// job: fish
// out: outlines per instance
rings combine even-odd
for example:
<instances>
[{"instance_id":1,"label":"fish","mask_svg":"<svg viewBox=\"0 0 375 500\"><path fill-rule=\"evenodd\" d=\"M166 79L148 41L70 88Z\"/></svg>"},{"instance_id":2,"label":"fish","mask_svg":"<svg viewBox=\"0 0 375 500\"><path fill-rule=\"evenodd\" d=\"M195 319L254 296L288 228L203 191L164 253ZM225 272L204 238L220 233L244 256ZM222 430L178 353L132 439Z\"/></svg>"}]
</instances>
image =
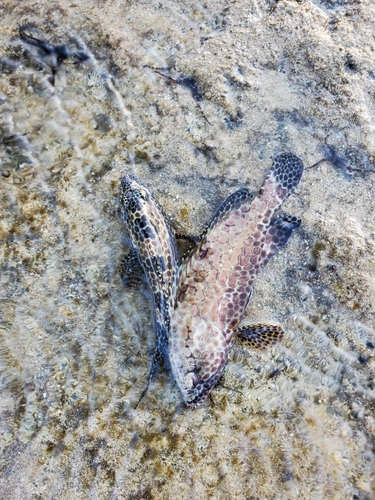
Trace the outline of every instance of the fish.
<instances>
[{"instance_id":1,"label":"fish","mask_svg":"<svg viewBox=\"0 0 375 500\"><path fill-rule=\"evenodd\" d=\"M302 160L293 153L285 152L276 156L261 188L255 197L248 189L243 188L233 193L220 205L194 251L180 268L174 306L170 320L169 355L172 373L185 402L192 410L202 405L222 374L230 351L236 338L251 347L263 349L283 339L284 330L279 324L271 322L240 325L252 294L253 283L259 272L279 249L286 245L292 234L301 224L300 218L292 215L275 216L282 203L286 200L299 184L304 168Z\"/></svg>"},{"instance_id":2,"label":"fish","mask_svg":"<svg viewBox=\"0 0 375 500\"><path fill-rule=\"evenodd\" d=\"M137 281L139 274L143 272L151 289L153 298L155 322L155 346L150 370L146 387L142 393L137 406L146 394L151 381L163 361L168 358L170 317L173 306L173 298L176 293L179 264L179 257L174 234L161 208L148 189L131 176L124 176L121 181L119 201L119 215L125 225L130 241L131 249L122 263L122 277L126 283L131 284Z\"/></svg>"}]
</instances>

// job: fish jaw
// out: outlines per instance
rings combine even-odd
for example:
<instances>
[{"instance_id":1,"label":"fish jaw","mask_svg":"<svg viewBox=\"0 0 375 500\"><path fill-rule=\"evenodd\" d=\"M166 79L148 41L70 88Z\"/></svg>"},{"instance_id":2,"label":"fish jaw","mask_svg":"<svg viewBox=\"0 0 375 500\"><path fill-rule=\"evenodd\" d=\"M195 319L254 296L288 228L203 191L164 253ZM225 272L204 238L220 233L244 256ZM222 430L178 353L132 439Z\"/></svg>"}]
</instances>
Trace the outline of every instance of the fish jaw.
<instances>
[{"instance_id":1,"label":"fish jaw","mask_svg":"<svg viewBox=\"0 0 375 500\"><path fill-rule=\"evenodd\" d=\"M211 391L218 381L221 376L223 370L225 366L223 363L222 369L216 373L214 377L205 382L204 381L200 381L193 390L184 395L185 404L192 409L196 409L203 405L206 400L211 392Z\"/></svg>"}]
</instances>

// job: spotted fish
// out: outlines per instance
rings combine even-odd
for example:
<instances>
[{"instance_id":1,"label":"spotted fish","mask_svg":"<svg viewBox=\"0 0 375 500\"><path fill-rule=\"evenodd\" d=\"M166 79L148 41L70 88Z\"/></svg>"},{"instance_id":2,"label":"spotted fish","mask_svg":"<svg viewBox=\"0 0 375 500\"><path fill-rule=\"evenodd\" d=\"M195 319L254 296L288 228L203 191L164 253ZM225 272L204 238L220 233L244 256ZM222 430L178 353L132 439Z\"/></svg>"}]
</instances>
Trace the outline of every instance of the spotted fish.
<instances>
[{"instance_id":1,"label":"spotted fish","mask_svg":"<svg viewBox=\"0 0 375 500\"><path fill-rule=\"evenodd\" d=\"M253 196L248 189L242 189L232 194L221 204L195 250L180 271L174 309L171 317L169 351L172 372L186 404L193 408L200 407L220 377L227 361L228 355L236 337L253 347L264 348L281 340L284 331L277 323L255 324L239 327L252 293L252 285L259 271L279 249L287 243L293 231L300 226L300 219L294 216L274 217L281 204L293 191L300 181L303 171L303 162L293 153L282 153L275 157L271 168L257 196Z\"/></svg>"},{"instance_id":2,"label":"spotted fish","mask_svg":"<svg viewBox=\"0 0 375 500\"><path fill-rule=\"evenodd\" d=\"M125 176L121 181L119 204L120 216L125 223L133 248L127 256L123 264L125 281L130 282L140 273L144 272L153 294L155 315L156 335L153 358L147 385L140 398L138 404L146 393L151 380L163 360L168 349L168 344L172 298L175 294L179 263L177 249L173 233L167 222L162 210L147 188L143 186L130 176Z\"/></svg>"}]
</instances>

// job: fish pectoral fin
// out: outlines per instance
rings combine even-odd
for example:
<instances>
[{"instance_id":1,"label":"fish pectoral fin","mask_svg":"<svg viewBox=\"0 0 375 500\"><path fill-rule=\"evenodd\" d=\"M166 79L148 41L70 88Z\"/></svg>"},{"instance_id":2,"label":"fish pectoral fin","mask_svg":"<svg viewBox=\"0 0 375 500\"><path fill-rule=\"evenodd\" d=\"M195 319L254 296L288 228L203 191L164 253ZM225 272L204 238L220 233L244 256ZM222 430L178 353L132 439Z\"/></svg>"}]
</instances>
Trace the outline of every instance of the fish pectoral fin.
<instances>
[{"instance_id":1,"label":"fish pectoral fin","mask_svg":"<svg viewBox=\"0 0 375 500\"><path fill-rule=\"evenodd\" d=\"M277 323L253 323L241 327L234 331L234 332L244 345L252 348L261 349L265 349L281 341L284 335L284 329Z\"/></svg>"},{"instance_id":2,"label":"fish pectoral fin","mask_svg":"<svg viewBox=\"0 0 375 500\"><path fill-rule=\"evenodd\" d=\"M119 272L125 287L132 287L142 285L145 281L145 277L143 267L139 261L137 251L134 249L130 249L130 251L124 256L122 258L119 265Z\"/></svg>"},{"instance_id":3,"label":"fish pectoral fin","mask_svg":"<svg viewBox=\"0 0 375 500\"><path fill-rule=\"evenodd\" d=\"M182 261L186 261L191 254L195 251L200 240L200 236L196 236L187 234L176 233L175 236L177 243L179 253L182 257Z\"/></svg>"},{"instance_id":4,"label":"fish pectoral fin","mask_svg":"<svg viewBox=\"0 0 375 500\"><path fill-rule=\"evenodd\" d=\"M285 215L281 218L272 220L267 230L265 241L263 248L265 252L265 256L261 263L261 267L264 267L273 256L283 247L287 244L293 232L301 226L301 220L299 217L292 215Z\"/></svg>"},{"instance_id":5,"label":"fish pectoral fin","mask_svg":"<svg viewBox=\"0 0 375 500\"><path fill-rule=\"evenodd\" d=\"M202 236L206 233L213 229L216 225L223 221L230 214L235 210L246 204L250 204L254 198L254 194L250 190L246 188L242 188L228 196L221 204L216 211L208 227Z\"/></svg>"},{"instance_id":6,"label":"fish pectoral fin","mask_svg":"<svg viewBox=\"0 0 375 500\"><path fill-rule=\"evenodd\" d=\"M300 227L301 223L301 219L299 217L292 215L284 215L282 218L272 221L270 227L276 228L276 232L275 235L278 239L277 243L279 249L280 248L287 244L293 232Z\"/></svg>"}]
</instances>

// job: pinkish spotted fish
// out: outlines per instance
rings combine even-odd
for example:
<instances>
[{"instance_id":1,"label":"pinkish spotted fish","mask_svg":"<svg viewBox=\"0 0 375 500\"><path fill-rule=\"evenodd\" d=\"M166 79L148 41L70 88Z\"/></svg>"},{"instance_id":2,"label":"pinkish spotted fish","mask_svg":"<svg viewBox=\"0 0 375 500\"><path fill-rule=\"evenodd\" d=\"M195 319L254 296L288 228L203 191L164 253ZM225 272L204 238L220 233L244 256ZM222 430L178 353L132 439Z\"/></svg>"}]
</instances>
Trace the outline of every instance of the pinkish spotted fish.
<instances>
[{"instance_id":1,"label":"pinkish spotted fish","mask_svg":"<svg viewBox=\"0 0 375 500\"><path fill-rule=\"evenodd\" d=\"M172 371L185 403L192 408L197 408L202 404L219 379L226 364L229 351L237 337L252 347L265 348L282 339L283 331L280 325L273 323L258 323L239 327L252 293L252 285L259 271L281 247L287 243L293 231L300 226L300 219L294 216L273 217L283 202L294 190L300 181L304 168L301 160L294 153L287 152L276 156L262 187L255 199L248 189L242 189L232 194L221 204L195 250L181 269L170 325L169 352Z\"/></svg>"}]
</instances>

